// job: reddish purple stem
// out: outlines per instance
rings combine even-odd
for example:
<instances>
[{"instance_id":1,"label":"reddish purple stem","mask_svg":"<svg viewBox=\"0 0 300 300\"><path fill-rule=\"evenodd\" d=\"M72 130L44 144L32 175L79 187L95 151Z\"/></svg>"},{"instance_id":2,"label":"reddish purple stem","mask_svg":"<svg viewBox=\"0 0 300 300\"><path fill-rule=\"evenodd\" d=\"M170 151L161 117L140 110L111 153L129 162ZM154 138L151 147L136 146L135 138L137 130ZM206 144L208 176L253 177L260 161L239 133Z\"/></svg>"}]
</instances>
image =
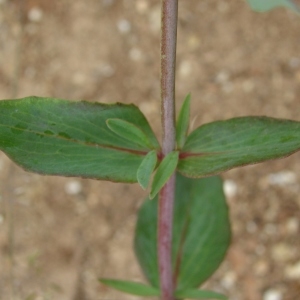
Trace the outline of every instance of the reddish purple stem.
<instances>
[{"instance_id":1,"label":"reddish purple stem","mask_svg":"<svg viewBox=\"0 0 300 300\"><path fill-rule=\"evenodd\" d=\"M178 0L162 0L162 26L161 49L161 113L163 138L162 143L162 154L164 156L174 150L176 146L175 107L175 77L176 55L178 7ZM174 289L171 251L172 253L172 235L173 209L175 194L175 172L166 184L162 189L159 194L158 223L158 259L160 278L161 300L175 300L174 295Z\"/></svg>"}]
</instances>

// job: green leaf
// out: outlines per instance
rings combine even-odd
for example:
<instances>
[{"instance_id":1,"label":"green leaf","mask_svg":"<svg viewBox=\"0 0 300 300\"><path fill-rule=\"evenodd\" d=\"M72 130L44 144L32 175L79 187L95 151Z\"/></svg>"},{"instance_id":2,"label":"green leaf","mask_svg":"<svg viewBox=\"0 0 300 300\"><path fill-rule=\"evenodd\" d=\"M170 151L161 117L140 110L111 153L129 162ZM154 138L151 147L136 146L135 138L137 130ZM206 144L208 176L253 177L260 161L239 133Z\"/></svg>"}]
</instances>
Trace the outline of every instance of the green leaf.
<instances>
[{"instance_id":1,"label":"green leaf","mask_svg":"<svg viewBox=\"0 0 300 300\"><path fill-rule=\"evenodd\" d=\"M182 290L176 291L175 296L178 298L182 299L186 298L193 299L213 299L228 300L228 298L222 294L211 291L206 290L188 289L186 290Z\"/></svg>"},{"instance_id":2,"label":"green leaf","mask_svg":"<svg viewBox=\"0 0 300 300\"><path fill-rule=\"evenodd\" d=\"M250 6L253 10L262 12L263 11L267 11L277 7L286 7L299 13L300 12L300 8L296 1L294 0L246 0Z\"/></svg>"},{"instance_id":3,"label":"green leaf","mask_svg":"<svg viewBox=\"0 0 300 300\"><path fill-rule=\"evenodd\" d=\"M188 132L189 124L190 108L191 96L192 95L188 94L184 101L183 105L182 106L177 120L176 129L176 137L177 145L178 149L181 149L185 143Z\"/></svg>"},{"instance_id":4,"label":"green leaf","mask_svg":"<svg viewBox=\"0 0 300 300\"><path fill-rule=\"evenodd\" d=\"M166 155L160 164L154 176L151 189L150 196L151 199L155 197L155 196L161 189L163 187L174 172L177 166L178 161L179 157L179 152L177 151L173 151Z\"/></svg>"},{"instance_id":5,"label":"green leaf","mask_svg":"<svg viewBox=\"0 0 300 300\"><path fill-rule=\"evenodd\" d=\"M177 173L176 180L176 191L174 211L172 254L173 269L174 271L178 290L183 290L196 288L214 273L224 258L226 252L230 242L230 228L228 210L222 188L222 180L218 177L212 177L200 179L192 179L184 177ZM139 262L146 277L152 286L159 288L159 276L157 258L157 216L158 196L151 200L147 199L143 204L138 214L138 219L136 227L134 247Z\"/></svg>"},{"instance_id":6,"label":"green leaf","mask_svg":"<svg viewBox=\"0 0 300 300\"><path fill-rule=\"evenodd\" d=\"M151 149L155 148L159 148L158 142L154 145L152 145L147 136L142 130L135 125L129 122L125 121L121 119L109 119L106 121L108 128L121 137L127 140L144 148L148 148Z\"/></svg>"},{"instance_id":7,"label":"green leaf","mask_svg":"<svg viewBox=\"0 0 300 300\"><path fill-rule=\"evenodd\" d=\"M143 296L147 297L148 296L155 297L160 295L160 293L159 289L149 286L145 285L141 283L127 281L110 279L100 279L99 281L108 286L120 291L131 294L139 296Z\"/></svg>"},{"instance_id":8,"label":"green leaf","mask_svg":"<svg viewBox=\"0 0 300 300\"><path fill-rule=\"evenodd\" d=\"M153 172L156 166L157 162L157 154L155 150L152 150L145 156L142 162L137 171L137 178L138 182L143 189L146 189L148 186L150 181L151 175Z\"/></svg>"},{"instance_id":9,"label":"green leaf","mask_svg":"<svg viewBox=\"0 0 300 300\"><path fill-rule=\"evenodd\" d=\"M216 174L232 168L283 157L290 155L300 149L300 122L263 117L241 117L231 119L224 121L219 121L206 124L198 128L189 135L180 155L178 167L178 171L184 175L190 177L201 177Z\"/></svg>"},{"instance_id":10,"label":"green leaf","mask_svg":"<svg viewBox=\"0 0 300 300\"><path fill-rule=\"evenodd\" d=\"M76 102L50 98L28 97L20 100L6 100L0 101L0 150L4 151L11 159L28 171L52 175L77 176L122 182L136 182L137 171L144 157L151 149L131 142L113 133L105 124L108 119L116 118L132 123L145 133L152 144L157 140L144 116L135 105L90 103L85 101Z\"/></svg>"}]
</instances>

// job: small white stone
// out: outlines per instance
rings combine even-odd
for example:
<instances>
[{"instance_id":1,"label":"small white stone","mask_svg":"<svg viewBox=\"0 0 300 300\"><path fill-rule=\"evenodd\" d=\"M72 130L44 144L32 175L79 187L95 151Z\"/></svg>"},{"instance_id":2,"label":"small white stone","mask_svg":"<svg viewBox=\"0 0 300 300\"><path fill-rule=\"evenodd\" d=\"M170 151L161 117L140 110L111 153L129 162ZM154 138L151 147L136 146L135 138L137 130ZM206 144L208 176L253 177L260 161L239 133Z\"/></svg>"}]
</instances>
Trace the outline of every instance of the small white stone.
<instances>
[{"instance_id":1,"label":"small white stone","mask_svg":"<svg viewBox=\"0 0 300 300\"><path fill-rule=\"evenodd\" d=\"M42 20L43 16L43 12L40 8L36 7L34 7L30 9L28 13L28 19L32 22L40 22Z\"/></svg>"},{"instance_id":2,"label":"small white stone","mask_svg":"<svg viewBox=\"0 0 300 300\"><path fill-rule=\"evenodd\" d=\"M287 233L292 234L296 234L298 232L299 228L299 220L295 217L291 218L289 218L286 223L285 225L287 232Z\"/></svg>"},{"instance_id":3,"label":"small white stone","mask_svg":"<svg viewBox=\"0 0 300 300\"><path fill-rule=\"evenodd\" d=\"M293 258L295 253L294 249L289 245L285 243L278 243L272 247L271 254L273 259L278 262L285 262Z\"/></svg>"},{"instance_id":4,"label":"small white stone","mask_svg":"<svg viewBox=\"0 0 300 300\"><path fill-rule=\"evenodd\" d=\"M282 293L279 291L274 289L270 289L265 292L263 296L263 300L280 300L284 299L282 297Z\"/></svg>"},{"instance_id":5,"label":"small white stone","mask_svg":"<svg viewBox=\"0 0 300 300\"><path fill-rule=\"evenodd\" d=\"M186 61L182 61L179 66L179 70L178 72L180 77L185 78L189 76L191 74L192 70L192 65L190 61L184 60Z\"/></svg>"},{"instance_id":6,"label":"small white stone","mask_svg":"<svg viewBox=\"0 0 300 300\"><path fill-rule=\"evenodd\" d=\"M224 276L221 281L222 286L226 288L227 289L229 289L233 287L236 282L237 278L236 279L236 274L230 271L228 272L224 275Z\"/></svg>"},{"instance_id":7,"label":"small white stone","mask_svg":"<svg viewBox=\"0 0 300 300\"><path fill-rule=\"evenodd\" d=\"M268 181L270 185L277 185L282 186L296 183L297 181L297 177L295 173L291 171L286 170L286 171L279 172L277 173L273 173L268 176Z\"/></svg>"},{"instance_id":8,"label":"small white stone","mask_svg":"<svg viewBox=\"0 0 300 300\"><path fill-rule=\"evenodd\" d=\"M232 180L225 180L223 184L224 192L226 196L226 197L230 198L236 196L238 188L236 183Z\"/></svg>"},{"instance_id":9,"label":"small white stone","mask_svg":"<svg viewBox=\"0 0 300 300\"><path fill-rule=\"evenodd\" d=\"M121 19L117 24L118 29L120 33L125 34L129 33L131 30L131 25L129 21L125 19Z\"/></svg>"},{"instance_id":10,"label":"small white stone","mask_svg":"<svg viewBox=\"0 0 300 300\"><path fill-rule=\"evenodd\" d=\"M79 194L82 190L82 185L80 181L76 180L72 180L68 182L65 186L65 192L70 195L75 195Z\"/></svg>"},{"instance_id":11,"label":"small white stone","mask_svg":"<svg viewBox=\"0 0 300 300\"><path fill-rule=\"evenodd\" d=\"M4 222L4 217L1 213L0 215L0 224L1 226Z\"/></svg>"},{"instance_id":12,"label":"small white stone","mask_svg":"<svg viewBox=\"0 0 300 300\"><path fill-rule=\"evenodd\" d=\"M300 279L300 262L299 260L296 264L292 265L286 267L285 272L286 277L290 279L295 279L293 280L298 279L296 280Z\"/></svg>"},{"instance_id":13,"label":"small white stone","mask_svg":"<svg viewBox=\"0 0 300 300\"><path fill-rule=\"evenodd\" d=\"M223 70L221 71L216 75L215 80L218 83L223 84L229 81L230 77L230 75L227 71Z\"/></svg>"},{"instance_id":14,"label":"small white stone","mask_svg":"<svg viewBox=\"0 0 300 300\"><path fill-rule=\"evenodd\" d=\"M143 0L138 0L136 3L136 10L140 13L145 13L147 10L149 6L147 1Z\"/></svg>"},{"instance_id":15,"label":"small white stone","mask_svg":"<svg viewBox=\"0 0 300 300\"><path fill-rule=\"evenodd\" d=\"M115 69L110 65L106 63L103 63L95 68L95 76L99 77L103 77L108 78L114 75L115 71Z\"/></svg>"},{"instance_id":16,"label":"small white stone","mask_svg":"<svg viewBox=\"0 0 300 300\"><path fill-rule=\"evenodd\" d=\"M142 58L142 53L140 49L136 48L132 48L131 50L130 48L129 55L130 59L134 61L140 61Z\"/></svg>"},{"instance_id":17,"label":"small white stone","mask_svg":"<svg viewBox=\"0 0 300 300\"><path fill-rule=\"evenodd\" d=\"M79 72L75 72L72 77L72 80L75 85L83 85L86 81L86 77L84 73Z\"/></svg>"}]
</instances>

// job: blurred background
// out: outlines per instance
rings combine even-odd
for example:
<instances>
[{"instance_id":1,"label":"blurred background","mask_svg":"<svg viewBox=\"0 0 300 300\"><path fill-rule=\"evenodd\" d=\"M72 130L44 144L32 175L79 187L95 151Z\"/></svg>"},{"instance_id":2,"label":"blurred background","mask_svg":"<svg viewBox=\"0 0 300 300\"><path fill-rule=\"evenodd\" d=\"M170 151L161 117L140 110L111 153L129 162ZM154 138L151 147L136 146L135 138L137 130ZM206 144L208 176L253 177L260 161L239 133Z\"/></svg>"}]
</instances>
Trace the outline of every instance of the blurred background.
<instances>
[{"instance_id":1,"label":"blurred background","mask_svg":"<svg viewBox=\"0 0 300 300\"><path fill-rule=\"evenodd\" d=\"M103 277L144 281L143 276L135 260L132 245L137 210L146 194L138 186L72 178L50 177L27 173L9 161L4 154L0 152L0 300L126 300L139 298L113 291L100 284L96 279ZM32 95L113 103L117 102L136 103L144 113L160 138L160 92L159 88L160 60L160 0L0 0L0 99L19 98ZM300 17L284 9L279 9L263 14L253 13L243 0L180 0L179 10L176 107L179 107L187 93L192 92L192 128L214 120L249 115L261 115L300 120ZM232 244L225 261L205 286L226 293L231 300L294 300L300 297L300 153L284 159L232 170L222 174L230 211L233 233Z\"/></svg>"}]
</instances>

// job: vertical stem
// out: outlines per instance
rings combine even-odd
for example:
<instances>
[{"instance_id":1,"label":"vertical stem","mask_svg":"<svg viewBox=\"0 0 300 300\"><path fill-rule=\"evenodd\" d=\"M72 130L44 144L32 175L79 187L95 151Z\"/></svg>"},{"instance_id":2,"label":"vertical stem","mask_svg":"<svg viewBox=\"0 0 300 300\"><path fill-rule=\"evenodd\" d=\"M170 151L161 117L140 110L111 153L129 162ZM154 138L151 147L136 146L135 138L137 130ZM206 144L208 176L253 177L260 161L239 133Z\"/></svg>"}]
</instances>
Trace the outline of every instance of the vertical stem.
<instances>
[{"instance_id":1,"label":"vertical stem","mask_svg":"<svg viewBox=\"0 0 300 300\"><path fill-rule=\"evenodd\" d=\"M176 134L175 123L175 77L176 55L177 28L178 8L178 0L162 0L162 15L161 58L161 108L162 130L163 137L162 144L162 152L164 156L175 149ZM173 208L175 195L175 174L173 174L170 179L162 189L159 195L158 220L158 259L160 278L161 300L174 300L174 288L172 272L172 263L171 259L172 241Z\"/></svg>"}]
</instances>

